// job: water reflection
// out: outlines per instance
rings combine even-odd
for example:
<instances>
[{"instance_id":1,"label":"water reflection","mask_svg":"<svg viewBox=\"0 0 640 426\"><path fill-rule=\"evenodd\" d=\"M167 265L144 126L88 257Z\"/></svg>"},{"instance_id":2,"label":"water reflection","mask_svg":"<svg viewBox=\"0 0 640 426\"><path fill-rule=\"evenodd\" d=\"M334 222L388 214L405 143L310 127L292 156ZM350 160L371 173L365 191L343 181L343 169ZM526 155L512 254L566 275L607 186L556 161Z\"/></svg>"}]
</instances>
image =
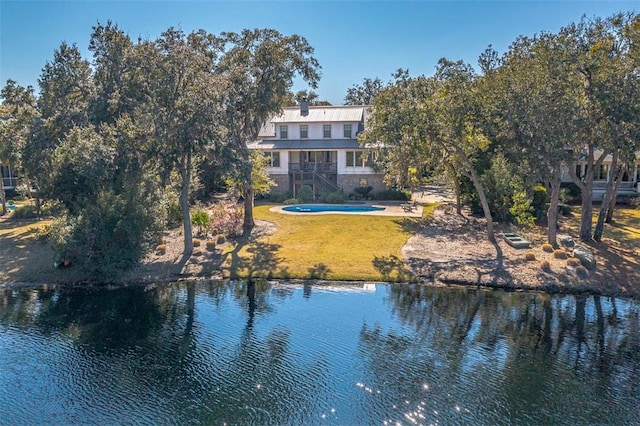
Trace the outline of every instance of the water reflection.
<instances>
[{"instance_id":1,"label":"water reflection","mask_svg":"<svg viewBox=\"0 0 640 426\"><path fill-rule=\"evenodd\" d=\"M633 424L640 415L640 305L635 301L598 297L566 297L460 288L438 288L409 285L344 285L339 288L309 284L224 282L107 289L83 288L50 288L7 290L0 294L0 406L7 407L0 424L48 423L99 424L129 423L232 424Z\"/></svg>"}]
</instances>

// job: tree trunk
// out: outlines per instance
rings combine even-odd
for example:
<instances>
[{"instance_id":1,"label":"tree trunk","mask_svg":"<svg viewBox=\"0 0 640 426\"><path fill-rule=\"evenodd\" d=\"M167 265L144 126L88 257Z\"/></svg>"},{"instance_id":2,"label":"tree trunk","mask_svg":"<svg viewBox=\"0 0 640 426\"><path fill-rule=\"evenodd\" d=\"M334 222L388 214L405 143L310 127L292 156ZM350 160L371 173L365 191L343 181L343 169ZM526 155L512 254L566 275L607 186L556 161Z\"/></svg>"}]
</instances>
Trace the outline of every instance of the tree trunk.
<instances>
[{"instance_id":1,"label":"tree trunk","mask_svg":"<svg viewBox=\"0 0 640 426\"><path fill-rule=\"evenodd\" d=\"M495 236L492 217L488 203L481 183L472 163L460 148L457 148L456 151L462 162L468 166L472 181L479 197L487 223L487 236L489 241L497 247L497 242Z\"/></svg>"},{"instance_id":2,"label":"tree trunk","mask_svg":"<svg viewBox=\"0 0 640 426\"><path fill-rule=\"evenodd\" d=\"M179 199L182 214L184 237L184 248L183 255L191 255L193 251L193 245L192 228L190 219L189 198L189 192L191 173L191 154L187 152L185 160L184 158L180 169L180 173L182 181Z\"/></svg>"},{"instance_id":3,"label":"tree trunk","mask_svg":"<svg viewBox=\"0 0 640 426\"><path fill-rule=\"evenodd\" d=\"M592 213L593 209L592 202L593 195L592 192L592 188L593 184L591 179L591 181L585 183L585 189L582 193L581 214L579 237L581 241L587 242L591 241L592 235Z\"/></svg>"},{"instance_id":4,"label":"tree trunk","mask_svg":"<svg viewBox=\"0 0 640 426\"><path fill-rule=\"evenodd\" d=\"M0 199L2 207L2 213L0 216L3 216L7 214L6 200L6 196L4 184L4 178L0 172Z\"/></svg>"},{"instance_id":5,"label":"tree trunk","mask_svg":"<svg viewBox=\"0 0 640 426\"><path fill-rule=\"evenodd\" d=\"M611 224L613 219L613 214L615 210L617 198L617 195L619 191L625 171L625 168L619 168L616 178L616 181L613 196L607 208L607 213L605 219L605 223Z\"/></svg>"},{"instance_id":6,"label":"tree trunk","mask_svg":"<svg viewBox=\"0 0 640 426\"><path fill-rule=\"evenodd\" d=\"M605 193L599 212L593 236L594 241L601 241L604 229L604 223L608 207L613 200L615 183L614 179L609 173ZM612 159L611 170L617 170L618 155L618 151L614 151Z\"/></svg>"},{"instance_id":7,"label":"tree trunk","mask_svg":"<svg viewBox=\"0 0 640 426\"><path fill-rule=\"evenodd\" d=\"M462 215L461 194L461 189L460 180L453 166L449 165L449 170L451 174L454 185L455 196L456 200L456 212L458 215Z\"/></svg>"},{"instance_id":8,"label":"tree trunk","mask_svg":"<svg viewBox=\"0 0 640 426\"><path fill-rule=\"evenodd\" d=\"M253 214L254 196L254 192L253 187L250 181L244 184L244 213L243 230L247 231L251 230L255 225Z\"/></svg>"},{"instance_id":9,"label":"tree trunk","mask_svg":"<svg viewBox=\"0 0 640 426\"><path fill-rule=\"evenodd\" d=\"M550 183L551 185L551 189L550 204L547 213L548 229L547 238L547 242L557 248L557 230L558 208L561 182L560 169L557 168Z\"/></svg>"}]
</instances>

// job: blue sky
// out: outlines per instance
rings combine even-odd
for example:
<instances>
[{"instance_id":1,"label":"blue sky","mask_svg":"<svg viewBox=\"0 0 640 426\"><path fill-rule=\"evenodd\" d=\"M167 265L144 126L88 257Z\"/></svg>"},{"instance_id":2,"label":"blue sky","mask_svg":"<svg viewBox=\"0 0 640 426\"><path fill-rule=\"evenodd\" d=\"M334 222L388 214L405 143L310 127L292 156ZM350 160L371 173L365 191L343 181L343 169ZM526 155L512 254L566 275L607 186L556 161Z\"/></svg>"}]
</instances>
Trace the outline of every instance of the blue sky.
<instances>
[{"instance_id":1,"label":"blue sky","mask_svg":"<svg viewBox=\"0 0 640 426\"><path fill-rule=\"evenodd\" d=\"M341 104L348 88L368 77L390 80L392 72L399 68L409 69L411 75L431 75L439 58L461 59L475 66L479 54L491 43L501 54L518 35L532 35L543 30L554 32L571 22L577 22L582 15L605 17L619 11L640 11L640 1L409 1L265 1L261 2L243 1L18 1L0 0L0 83L3 87L9 77L21 84L37 86L37 80L45 63L52 59L54 50L64 41L77 44L87 59L91 57L87 49L92 26L112 20L135 40L139 37L153 39L171 25L188 32L202 28L215 34L225 31L239 31L244 28L274 28L286 35L296 33L306 37L315 50L315 55L322 67L322 79L316 93L333 104ZM302 82L296 82L294 90L306 88Z\"/></svg>"}]
</instances>

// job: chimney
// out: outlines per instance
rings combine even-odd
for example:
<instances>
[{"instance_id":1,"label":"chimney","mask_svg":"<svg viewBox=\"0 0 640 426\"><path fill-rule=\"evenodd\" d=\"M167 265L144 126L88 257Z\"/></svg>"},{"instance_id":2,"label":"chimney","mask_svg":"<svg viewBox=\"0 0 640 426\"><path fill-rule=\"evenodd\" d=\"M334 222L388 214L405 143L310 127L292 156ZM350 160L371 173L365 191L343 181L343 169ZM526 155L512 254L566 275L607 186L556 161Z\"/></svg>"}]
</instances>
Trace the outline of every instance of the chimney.
<instances>
[{"instance_id":1,"label":"chimney","mask_svg":"<svg viewBox=\"0 0 640 426\"><path fill-rule=\"evenodd\" d=\"M306 97L303 97L299 102L300 108L300 112L302 116L307 116L309 112L309 107L308 102Z\"/></svg>"}]
</instances>

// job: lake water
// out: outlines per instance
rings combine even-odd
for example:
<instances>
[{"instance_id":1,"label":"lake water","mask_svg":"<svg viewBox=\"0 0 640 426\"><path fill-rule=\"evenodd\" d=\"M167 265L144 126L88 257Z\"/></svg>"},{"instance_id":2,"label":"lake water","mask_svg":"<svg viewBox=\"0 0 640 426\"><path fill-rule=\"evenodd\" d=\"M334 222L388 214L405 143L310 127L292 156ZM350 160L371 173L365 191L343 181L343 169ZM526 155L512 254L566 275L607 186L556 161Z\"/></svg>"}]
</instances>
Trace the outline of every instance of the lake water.
<instances>
[{"instance_id":1,"label":"lake water","mask_svg":"<svg viewBox=\"0 0 640 426\"><path fill-rule=\"evenodd\" d=\"M602 297L549 296L544 294L380 284L329 286L265 283L249 286L239 281L112 289L78 288L50 288L6 290L0 294L0 425L81 424L244 425L381 424L503 425L586 424L632 425L640 423L640 302Z\"/></svg>"}]
</instances>

